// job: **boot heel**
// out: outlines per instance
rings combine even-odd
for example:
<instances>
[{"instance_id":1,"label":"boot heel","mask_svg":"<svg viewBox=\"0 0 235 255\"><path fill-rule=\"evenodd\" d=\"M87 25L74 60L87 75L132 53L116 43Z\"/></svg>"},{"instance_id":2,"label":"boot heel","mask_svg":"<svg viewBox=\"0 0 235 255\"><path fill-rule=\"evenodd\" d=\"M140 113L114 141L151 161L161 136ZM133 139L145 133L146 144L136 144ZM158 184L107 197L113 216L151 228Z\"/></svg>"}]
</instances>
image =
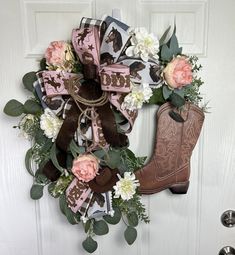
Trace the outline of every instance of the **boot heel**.
<instances>
[{"instance_id":1,"label":"boot heel","mask_svg":"<svg viewBox=\"0 0 235 255\"><path fill-rule=\"evenodd\" d=\"M189 181L186 181L188 182L175 184L173 185L169 188L172 193L175 194L186 194L189 187Z\"/></svg>"}]
</instances>

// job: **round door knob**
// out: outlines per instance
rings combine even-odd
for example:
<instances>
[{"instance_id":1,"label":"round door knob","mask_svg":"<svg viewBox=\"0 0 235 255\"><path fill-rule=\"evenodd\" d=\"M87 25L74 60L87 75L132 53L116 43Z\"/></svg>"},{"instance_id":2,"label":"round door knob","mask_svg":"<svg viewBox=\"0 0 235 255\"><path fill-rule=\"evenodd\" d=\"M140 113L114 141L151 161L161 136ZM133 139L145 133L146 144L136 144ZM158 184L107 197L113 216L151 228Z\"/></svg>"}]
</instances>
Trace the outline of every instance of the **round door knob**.
<instances>
[{"instance_id":1,"label":"round door knob","mask_svg":"<svg viewBox=\"0 0 235 255\"><path fill-rule=\"evenodd\" d=\"M228 210L224 212L221 217L221 221L224 226L230 228L235 226L235 211L231 210Z\"/></svg>"},{"instance_id":2,"label":"round door knob","mask_svg":"<svg viewBox=\"0 0 235 255\"><path fill-rule=\"evenodd\" d=\"M235 255L235 249L234 248L230 246L225 246L227 247L223 247L220 251L218 255Z\"/></svg>"}]
</instances>

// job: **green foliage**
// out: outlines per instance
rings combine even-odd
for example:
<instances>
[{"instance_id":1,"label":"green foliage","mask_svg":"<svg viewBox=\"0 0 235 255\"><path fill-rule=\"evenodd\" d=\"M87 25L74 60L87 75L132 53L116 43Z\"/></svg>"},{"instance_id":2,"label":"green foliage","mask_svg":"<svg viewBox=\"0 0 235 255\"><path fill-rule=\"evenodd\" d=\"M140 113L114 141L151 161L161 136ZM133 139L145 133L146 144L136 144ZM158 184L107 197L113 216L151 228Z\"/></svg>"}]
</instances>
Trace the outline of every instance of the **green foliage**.
<instances>
[{"instance_id":1,"label":"green foliage","mask_svg":"<svg viewBox=\"0 0 235 255\"><path fill-rule=\"evenodd\" d=\"M35 176L34 180L36 184L39 184L44 186L48 184L49 182L50 184L50 180L42 173L41 169L38 169L35 174Z\"/></svg>"},{"instance_id":2,"label":"green foliage","mask_svg":"<svg viewBox=\"0 0 235 255\"><path fill-rule=\"evenodd\" d=\"M62 194L59 198L59 204L61 212L65 215L69 223L73 225L78 224L80 221L80 216L82 216L78 213L80 212L74 213L73 213L69 207L68 207L66 199L66 195L64 194Z\"/></svg>"},{"instance_id":3,"label":"green foliage","mask_svg":"<svg viewBox=\"0 0 235 255\"><path fill-rule=\"evenodd\" d=\"M120 212L119 208L116 207L116 209L114 206L113 211L114 209L114 214L113 216L107 215L103 216L103 219L110 224L113 224L114 225L119 223L121 219L122 213L121 215L121 210Z\"/></svg>"},{"instance_id":4,"label":"green foliage","mask_svg":"<svg viewBox=\"0 0 235 255\"><path fill-rule=\"evenodd\" d=\"M185 104L185 100L183 96L182 98L179 94L175 93L172 93L169 98L172 105L178 107L180 107L184 105Z\"/></svg>"},{"instance_id":5,"label":"green foliage","mask_svg":"<svg viewBox=\"0 0 235 255\"><path fill-rule=\"evenodd\" d=\"M83 241L82 245L85 250L89 253L92 253L97 249L98 245L96 241L92 239L93 238L89 236Z\"/></svg>"},{"instance_id":6,"label":"green foliage","mask_svg":"<svg viewBox=\"0 0 235 255\"><path fill-rule=\"evenodd\" d=\"M163 96L163 92L162 87L161 88L157 88L152 90L153 92L153 94L149 100L148 104L155 104L160 105L164 103L165 101Z\"/></svg>"},{"instance_id":7,"label":"green foliage","mask_svg":"<svg viewBox=\"0 0 235 255\"><path fill-rule=\"evenodd\" d=\"M30 190L30 196L33 200L37 200L41 198L43 195L43 190L44 186L39 184L33 184Z\"/></svg>"},{"instance_id":8,"label":"green foliage","mask_svg":"<svg viewBox=\"0 0 235 255\"><path fill-rule=\"evenodd\" d=\"M126 231L125 229L124 235L126 242L130 245L132 245L136 239L137 237L137 231L134 227L128 226L127 225Z\"/></svg>"},{"instance_id":9,"label":"green foliage","mask_svg":"<svg viewBox=\"0 0 235 255\"><path fill-rule=\"evenodd\" d=\"M26 169L31 176L35 176L34 175L31 165L32 165L32 154L33 156L32 152L32 148L31 148L26 152L25 159L25 165Z\"/></svg>"},{"instance_id":10,"label":"green foliage","mask_svg":"<svg viewBox=\"0 0 235 255\"><path fill-rule=\"evenodd\" d=\"M67 206L65 208L65 215L69 223L73 225L78 224L80 221L81 214L80 216L79 212L75 213Z\"/></svg>"},{"instance_id":11,"label":"green foliage","mask_svg":"<svg viewBox=\"0 0 235 255\"><path fill-rule=\"evenodd\" d=\"M174 32L168 42L162 45L160 49L160 56L162 61L168 63L166 62L170 62L172 59L174 57L182 53L182 49L183 48L179 47L177 38Z\"/></svg>"},{"instance_id":12,"label":"green foliage","mask_svg":"<svg viewBox=\"0 0 235 255\"><path fill-rule=\"evenodd\" d=\"M51 148L50 153L50 158L54 166L62 173L64 172L64 168L61 167L59 163L57 158L57 154L58 152L56 147L56 143L54 143Z\"/></svg>"},{"instance_id":13,"label":"green foliage","mask_svg":"<svg viewBox=\"0 0 235 255\"><path fill-rule=\"evenodd\" d=\"M52 144L52 140L44 136L40 129L39 130L38 132L42 134L35 136L35 143L32 148L32 159L37 163L40 165L42 165L46 163L50 158L50 152L53 142ZM37 133L36 131L35 133Z\"/></svg>"},{"instance_id":14,"label":"green foliage","mask_svg":"<svg viewBox=\"0 0 235 255\"><path fill-rule=\"evenodd\" d=\"M195 77L191 85L187 86L184 88L185 98L189 101L197 105L199 104L199 103L202 99L202 97L199 90L201 85L204 83L200 78Z\"/></svg>"},{"instance_id":15,"label":"green foliage","mask_svg":"<svg viewBox=\"0 0 235 255\"><path fill-rule=\"evenodd\" d=\"M40 61L40 69L42 70L46 70L47 69L46 58L42 58Z\"/></svg>"},{"instance_id":16,"label":"green foliage","mask_svg":"<svg viewBox=\"0 0 235 255\"><path fill-rule=\"evenodd\" d=\"M85 233L88 233L89 229L90 230L92 222L93 221L89 220L84 224L84 227Z\"/></svg>"},{"instance_id":17,"label":"green foliage","mask_svg":"<svg viewBox=\"0 0 235 255\"><path fill-rule=\"evenodd\" d=\"M81 146L79 146L74 142L76 141L72 140L69 146L69 148L74 158L78 157L77 156L77 154L81 154L85 152L85 148Z\"/></svg>"},{"instance_id":18,"label":"green foliage","mask_svg":"<svg viewBox=\"0 0 235 255\"><path fill-rule=\"evenodd\" d=\"M128 222L130 226L135 227L137 226L139 222L137 213L134 211L133 211L127 214L127 216Z\"/></svg>"},{"instance_id":19,"label":"green foliage","mask_svg":"<svg viewBox=\"0 0 235 255\"><path fill-rule=\"evenodd\" d=\"M49 192L51 195L51 196L56 198L58 197L65 192L65 191L73 179L74 178L73 175L66 175L68 176L63 176L59 177L59 179L55 182L50 185Z\"/></svg>"},{"instance_id":20,"label":"green foliage","mask_svg":"<svg viewBox=\"0 0 235 255\"><path fill-rule=\"evenodd\" d=\"M30 99L26 101L24 105L24 112L28 114L37 114L41 112L42 110L42 109L39 103L38 103L34 100Z\"/></svg>"},{"instance_id":21,"label":"green foliage","mask_svg":"<svg viewBox=\"0 0 235 255\"><path fill-rule=\"evenodd\" d=\"M130 150L128 149L126 149L121 151L121 162L119 166L119 169L122 173L126 171L131 172L133 172L137 170L143 166L145 161L147 157L136 157L134 153Z\"/></svg>"},{"instance_id":22,"label":"green foliage","mask_svg":"<svg viewBox=\"0 0 235 255\"><path fill-rule=\"evenodd\" d=\"M159 41L159 45L161 46L165 43L167 43L166 40L168 34L171 28L171 26L169 26L165 32L164 32Z\"/></svg>"},{"instance_id":23,"label":"green foliage","mask_svg":"<svg viewBox=\"0 0 235 255\"><path fill-rule=\"evenodd\" d=\"M65 211L67 206L66 197L65 193L64 195L63 193L59 198L59 206L61 211L65 216Z\"/></svg>"},{"instance_id":24,"label":"green foliage","mask_svg":"<svg viewBox=\"0 0 235 255\"><path fill-rule=\"evenodd\" d=\"M163 85L163 89L162 87L163 91L163 96L166 101L169 97L170 97L173 92L174 91L170 89L167 85Z\"/></svg>"},{"instance_id":25,"label":"green foliage","mask_svg":"<svg viewBox=\"0 0 235 255\"><path fill-rule=\"evenodd\" d=\"M121 157L120 150L110 149L107 154L106 156L105 154L105 162L109 168L110 167L112 169L118 168L120 164L121 160Z\"/></svg>"},{"instance_id":26,"label":"green foliage","mask_svg":"<svg viewBox=\"0 0 235 255\"><path fill-rule=\"evenodd\" d=\"M135 212L137 215L139 220L144 222L147 223L149 222L149 219L146 213L146 209L145 208L141 202L141 196L137 194L135 194L132 199L128 200L123 200L120 198L114 198L113 201L113 205L114 207L118 207L123 214L126 215L131 214L129 213Z\"/></svg>"},{"instance_id":27,"label":"green foliage","mask_svg":"<svg viewBox=\"0 0 235 255\"><path fill-rule=\"evenodd\" d=\"M18 101L14 99L13 99L9 101L8 101L4 108L4 113L10 116L17 117L15 116L19 116L24 113L24 108L23 104Z\"/></svg>"},{"instance_id":28,"label":"green foliage","mask_svg":"<svg viewBox=\"0 0 235 255\"><path fill-rule=\"evenodd\" d=\"M108 233L109 231L109 229L107 224L104 220L100 220L98 221L94 221L93 228L93 232L97 235L104 235Z\"/></svg>"},{"instance_id":29,"label":"green foliage","mask_svg":"<svg viewBox=\"0 0 235 255\"><path fill-rule=\"evenodd\" d=\"M26 74L25 74L22 79L22 81L24 85L24 87L28 90L32 92L34 91L33 83L37 80L36 73L37 72L30 72Z\"/></svg>"}]
</instances>

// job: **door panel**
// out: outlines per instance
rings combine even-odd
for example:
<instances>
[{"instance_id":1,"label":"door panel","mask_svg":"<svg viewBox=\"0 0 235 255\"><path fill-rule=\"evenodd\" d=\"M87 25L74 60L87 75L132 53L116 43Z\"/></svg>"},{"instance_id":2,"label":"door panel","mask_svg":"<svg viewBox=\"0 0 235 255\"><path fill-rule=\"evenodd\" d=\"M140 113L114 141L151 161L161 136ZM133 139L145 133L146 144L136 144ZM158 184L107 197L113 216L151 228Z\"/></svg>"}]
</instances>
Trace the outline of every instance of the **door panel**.
<instances>
[{"instance_id":1,"label":"door panel","mask_svg":"<svg viewBox=\"0 0 235 255\"><path fill-rule=\"evenodd\" d=\"M177 35L185 53L198 55L203 66L201 74L205 84L202 90L211 107L211 114L207 114L202 134L192 156L190 187L187 195L173 195L167 190L157 194L143 197L151 220L149 225L143 224L139 226L137 242L130 248L125 242L123 236L124 225L111 226L109 236L97 237L99 248L95 254L133 254L146 255L161 254L171 255L176 254L191 255L217 254L224 245L235 246L235 228L227 229L220 222L220 215L228 209L235 209L235 173L235 129L234 112L235 102L233 98L235 91L234 80L235 60L235 34L234 30L235 18L235 4L234 0L186 1L108 0L62 0L54 1L32 0L12 0L6 1L0 0L2 8L0 10L0 29L1 35L0 60L1 95L0 110L11 97L23 101L27 98L20 79L24 73L37 68L38 60L51 40L69 39L72 28L78 26L82 16L91 16L99 18L105 13L111 14L113 9L120 8L123 21L132 26L143 26L160 36L165 29L175 21L177 26ZM47 194L38 202L33 201L28 197L32 181L24 167L24 155L29 146L28 142L17 136L17 130L10 128L17 124L17 120L0 113L1 122L0 129L0 205L0 254L9 255L25 255L36 254L40 255L85 254L80 245L85 237L81 226L71 226L60 212L58 202ZM141 109L138 119L130 136L131 148L140 156L151 155L154 146L156 123L155 118L157 107L153 106Z\"/></svg>"}]
</instances>

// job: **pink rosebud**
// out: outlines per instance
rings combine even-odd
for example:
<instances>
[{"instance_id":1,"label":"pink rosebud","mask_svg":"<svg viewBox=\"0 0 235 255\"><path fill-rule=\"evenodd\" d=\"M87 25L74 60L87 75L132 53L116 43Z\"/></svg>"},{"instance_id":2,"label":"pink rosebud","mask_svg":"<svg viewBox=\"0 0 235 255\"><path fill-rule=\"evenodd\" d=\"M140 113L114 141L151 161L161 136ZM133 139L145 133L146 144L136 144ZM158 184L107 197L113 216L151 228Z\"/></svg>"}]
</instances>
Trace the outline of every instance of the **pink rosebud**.
<instances>
[{"instance_id":1,"label":"pink rosebud","mask_svg":"<svg viewBox=\"0 0 235 255\"><path fill-rule=\"evenodd\" d=\"M97 158L89 154L85 154L87 155L82 155L78 157L73 162L72 171L75 176L80 180L86 182L88 182L95 178L99 168L99 162Z\"/></svg>"},{"instance_id":2,"label":"pink rosebud","mask_svg":"<svg viewBox=\"0 0 235 255\"><path fill-rule=\"evenodd\" d=\"M181 88L187 85L191 84L193 77L192 71L192 67L187 58L183 56L178 56L175 58L169 63L167 65L163 71L163 75L166 82L170 87L175 88Z\"/></svg>"},{"instance_id":3,"label":"pink rosebud","mask_svg":"<svg viewBox=\"0 0 235 255\"><path fill-rule=\"evenodd\" d=\"M54 67L54 70L60 70L71 71L72 68L71 63L75 62L74 61L74 56L72 52L71 45L66 42L62 41L52 41L49 46L46 50L45 55L46 61L48 65Z\"/></svg>"}]
</instances>

